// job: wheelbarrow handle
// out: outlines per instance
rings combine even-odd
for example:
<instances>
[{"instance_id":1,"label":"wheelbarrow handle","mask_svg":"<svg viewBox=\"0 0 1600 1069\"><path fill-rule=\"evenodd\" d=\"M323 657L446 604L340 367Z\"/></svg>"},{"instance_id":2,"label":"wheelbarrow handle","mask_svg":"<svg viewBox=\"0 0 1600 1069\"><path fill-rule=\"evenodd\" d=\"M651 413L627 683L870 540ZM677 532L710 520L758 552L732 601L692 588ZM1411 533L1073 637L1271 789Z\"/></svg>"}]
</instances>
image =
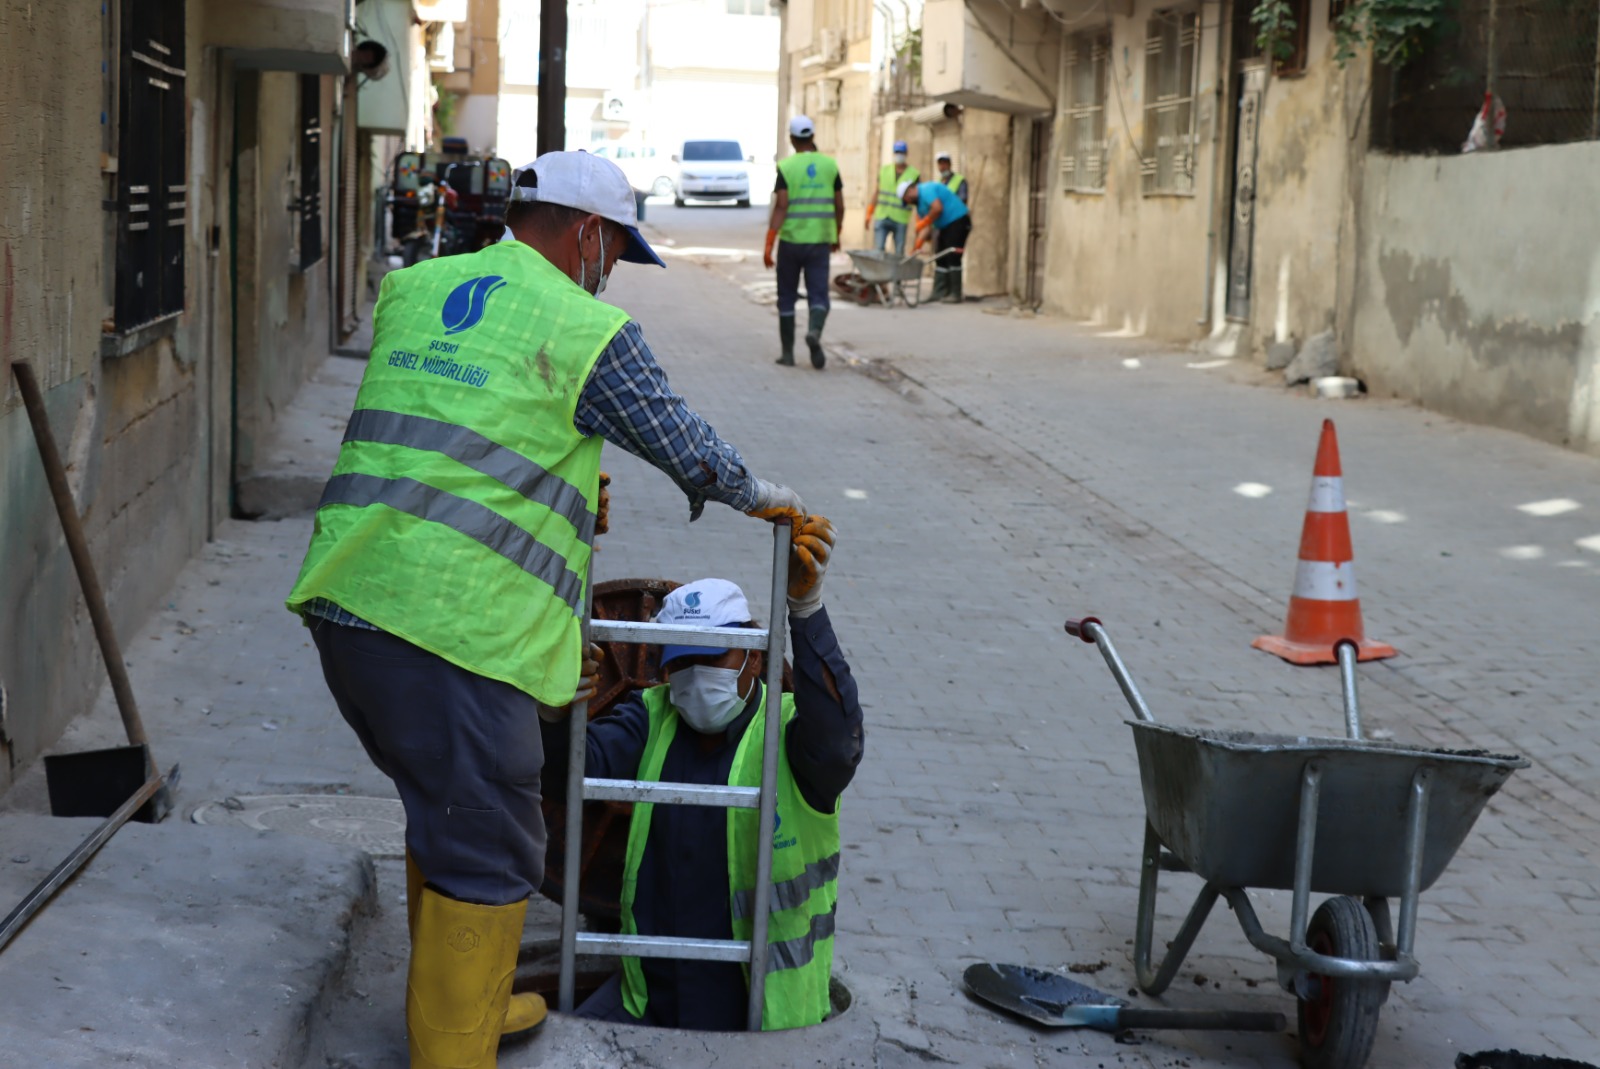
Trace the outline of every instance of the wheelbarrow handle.
<instances>
[{"instance_id":1,"label":"wheelbarrow handle","mask_svg":"<svg viewBox=\"0 0 1600 1069\"><path fill-rule=\"evenodd\" d=\"M1160 1029L1278 1032L1285 1030L1287 1023L1283 1014L1272 1012L1227 1011L1204 1011L1169 1009L1151 1009L1128 1007L1120 1010L1117 1016L1117 1025L1124 1029Z\"/></svg>"},{"instance_id":2,"label":"wheelbarrow handle","mask_svg":"<svg viewBox=\"0 0 1600 1069\"><path fill-rule=\"evenodd\" d=\"M1100 620L1092 616L1079 619L1068 619L1065 623L1066 633L1098 646L1112 673L1138 720L1154 723L1155 719L1137 686L1111 642Z\"/></svg>"},{"instance_id":3,"label":"wheelbarrow handle","mask_svg":"<svg viewBox=\"0 0 1600 1069\"><path fill-rule=\"evenodd\" d=\"M1069 619L1065 621L1065 631L1069 634L1091 644L1095 643L1095 638L1090 629L1101 627L1101 621L1094 617L1085 617L1081 619Z\"/></svg>"}]
</instances>

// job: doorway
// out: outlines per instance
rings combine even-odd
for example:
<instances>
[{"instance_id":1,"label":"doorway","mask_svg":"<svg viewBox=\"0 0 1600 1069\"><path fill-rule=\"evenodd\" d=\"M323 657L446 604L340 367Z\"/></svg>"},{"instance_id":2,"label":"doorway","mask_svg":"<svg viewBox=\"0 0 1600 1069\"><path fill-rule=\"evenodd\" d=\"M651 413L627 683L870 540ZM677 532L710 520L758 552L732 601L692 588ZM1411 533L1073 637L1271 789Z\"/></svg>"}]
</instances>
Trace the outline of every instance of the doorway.
<instances>
[{"instance_id":1,"label":"doorway","mask_svg":"<svg viewBox=\"0 0 1600 1069\"><path fill-rule=\"evenodd\" d=\"M1042 295L1048 201L1051 128L1049 119L1036 119L1031 122L1029 160L1029 187L1024 296L1026 308L1037 309L1042 302Z\"/></svg>"}]
</instances>

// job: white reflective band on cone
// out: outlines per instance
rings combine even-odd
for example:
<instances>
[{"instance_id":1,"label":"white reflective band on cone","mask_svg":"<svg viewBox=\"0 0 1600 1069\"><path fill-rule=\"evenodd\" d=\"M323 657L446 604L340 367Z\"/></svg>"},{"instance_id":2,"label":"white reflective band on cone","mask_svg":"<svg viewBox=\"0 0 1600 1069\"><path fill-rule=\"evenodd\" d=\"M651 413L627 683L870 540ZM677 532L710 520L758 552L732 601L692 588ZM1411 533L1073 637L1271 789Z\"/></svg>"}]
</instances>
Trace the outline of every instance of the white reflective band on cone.
<instances>
[{"instance_id":1,"label":"white reflective band on cone","mask_svg":"<svg viewBox=\"0 0 1600 1069\"><path fill-rule=\"evenodd\" d=\"M1307 512L1334 513L1346 511L1346 507L1342 484L1342 477L1314 476L1307 506Z\"/></svg>"},{"instance_id":2,"label":"white reflective band on cone","mask_svg":"<svg viewBox=\"0 0 1600 1069\"><path fill-rule=\"evenodd\" d=\"M1301 560L1298 564L1293 592L1294 596L1302 599L1326 601L1351 601L1357 599L1356 584L1353 562L1329 562Z\"/></svg>"}]
</instances>

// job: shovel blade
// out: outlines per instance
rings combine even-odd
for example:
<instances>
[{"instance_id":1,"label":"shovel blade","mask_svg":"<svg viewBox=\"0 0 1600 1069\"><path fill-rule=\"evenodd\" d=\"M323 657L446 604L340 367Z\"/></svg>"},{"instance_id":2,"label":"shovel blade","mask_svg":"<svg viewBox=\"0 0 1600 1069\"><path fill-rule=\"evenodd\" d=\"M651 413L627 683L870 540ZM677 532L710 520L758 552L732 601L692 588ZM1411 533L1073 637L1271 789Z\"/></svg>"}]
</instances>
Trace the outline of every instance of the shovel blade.
<instances>
[{"instance_id":1,"label":"shovel blade","mask_svg":"<svg viewBox=\"0 0 1600 1069\"><path fill-rule=\"evenodd\" d=\"M1124 1004L1111 996L1051 971L1022 965L982 963L969 966L963 973L964 984L974 996L998 1008L1050 1027L1087 1027L1108 1031L1116 1031L1118 1013Z\"/></svg>"}]
</instances>

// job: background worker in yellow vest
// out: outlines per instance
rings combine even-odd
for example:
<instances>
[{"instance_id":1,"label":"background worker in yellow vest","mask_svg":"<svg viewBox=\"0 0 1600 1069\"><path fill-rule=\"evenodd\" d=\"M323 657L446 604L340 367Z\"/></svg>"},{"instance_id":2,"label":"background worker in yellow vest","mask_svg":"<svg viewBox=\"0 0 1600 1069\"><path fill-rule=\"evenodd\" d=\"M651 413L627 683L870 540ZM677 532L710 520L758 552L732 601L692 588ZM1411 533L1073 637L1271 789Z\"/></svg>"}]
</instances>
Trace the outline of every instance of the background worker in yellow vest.
<instances>
[{"instance_id":1,"label":"background worker in yellow vest","mask_svg":"<svg viewBox=\"0 0 1600 1069\"><path fill-rule=\"evenodd\" d=\"M893 160L880 169L875 197L867 209L865 226L874 231L874 247L880 251L886 250L888 239L893 235L895 254L902 256L907 255L906 236L911 214L902 202L897 191L907 182L915 184L921 179L917 169L908 165L908 147L905 141L896 141L893 146ZM875 214L878 218L875 227L873 221Z\"/></svg>"},{"instance_id":2,"label":"background worker in yellow vest","mask_svg":"<svg viewBox=\"0 0 1600 1069\"><path fill-rule=\"evenodd\" d=\"M795 154L779 162L763 262L769 270L776 266L777 298L781 352L776 364L794 366L795 309L802 273L805 280L809 319L805 339L813 366L820 370L826 363L820 339L829 311L829 255L839 249L838 236L845 212L841 180L835 160L817 151L812 120L799 115L790 121L790 140ZM775 262L773 252L775 240L778 246Z\"/></svg>"},{"instance_id":3,"label":"background worker in yellow vest","mask_svg":"<svg viewBox=\"0 0 1600 1069\"><path fill-rule=\"evenodd\" d=\"M959 199L964 204L970 205L968 191L969 185L964 175L953 172L952 158L949 153L939 153L936 158L936 164L939 180L949 188Z\"/></svg>"},{"instance_id":4,"label":"background worker in yellow vest","mask_svg":"<svg viewBox=\"0 0 1600 1069\"><path fill-rule=\"evenodd\" d=\"M784 728L774 840L773 881L763 1025L769 1030L816 1024L827 1016L839 863L838 803L862 757L864 728L856 686L821 602L821 583L835 537L828 521L812 515L796 530L788 602L794 692L781 696ZM585 771L591 776L715 785L759 786L764 719L773 704L764 692L761 653L667 646L661 653L667 684L636 693L589 727ZM624 872L623 930L635 934L750 939L758 813L753 809L635 805ZM581 1005L578 1014L613 1021L710 1030L744 1029L748 992L745 965L657 958L624 958L624 968ZM748 626L753 614L741 590L726 579L704 579L678 588L665 598L658 622ZM552 777L567 731L558 720L545 725Z\"/></svg>"},{"instance_id":5,"label":"background worker in yellow vest","mask_svg":"<svg viewBox=\"0 0 1600 1069\"><path fill-rule=\"evenodd\" d=\"M583 594L601 503L599 461L602 437L644 458L677 482L690 498L692 520L707 499L770 517L769 509L803 507L793 491L751 476L739 455L672 391L636 325L622 310L596 300L617 260L663 265L637 231L633 192L617 165L582 152L548 153L516 174L506 239L475 253L429 260L386 276L375 311L373 347L340 454L319 506L310 547L287 605L310 626L333 699L376 765L393 779L406 813L408 912L411 935L406 1011L412 1069L493 1069L500 1035L534 1027L547 1011L538 995L510 993L528 895L542 881L546 838L539 806L543 750L536 705L571 703L580 679Z\"/></svg>"}]
</instances>

